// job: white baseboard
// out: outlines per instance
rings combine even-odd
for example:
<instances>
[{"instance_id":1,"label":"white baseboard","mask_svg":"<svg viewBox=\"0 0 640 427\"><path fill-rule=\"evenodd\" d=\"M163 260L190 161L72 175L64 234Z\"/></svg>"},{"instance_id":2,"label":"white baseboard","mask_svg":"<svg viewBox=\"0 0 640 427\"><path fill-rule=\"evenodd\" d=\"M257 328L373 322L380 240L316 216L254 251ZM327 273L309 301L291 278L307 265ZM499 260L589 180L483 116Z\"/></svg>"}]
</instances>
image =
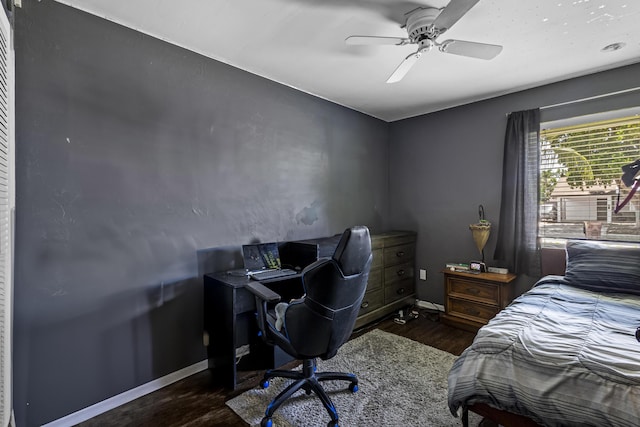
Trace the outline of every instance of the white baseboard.
<instances>
[{"instance_id":1,"label":"white baseboard","mask_svg":"<svg viewBox=\"0 0 640 427\"><path fill-rule=\"evenodd\" d=\"M43 425L42 427L66 427L78 424L117 407L130 402L140 397L158 390L175 382L202 371L208 368L208 360L201 361L177 371L124 392L59 419Z\"/></svg>"},{"instance_id":2,"label":"white baseboard","mask_svg":"<svg viewBox=\"0 0 640 427\"><path fill-rule=\"evenodd\" d=\"M416 299L416 303L415 303L417 307L426 309L437 310L441 312L444 312L444 306L440 304L433 303L433 302Z\"/></svg>"}]
</instances>

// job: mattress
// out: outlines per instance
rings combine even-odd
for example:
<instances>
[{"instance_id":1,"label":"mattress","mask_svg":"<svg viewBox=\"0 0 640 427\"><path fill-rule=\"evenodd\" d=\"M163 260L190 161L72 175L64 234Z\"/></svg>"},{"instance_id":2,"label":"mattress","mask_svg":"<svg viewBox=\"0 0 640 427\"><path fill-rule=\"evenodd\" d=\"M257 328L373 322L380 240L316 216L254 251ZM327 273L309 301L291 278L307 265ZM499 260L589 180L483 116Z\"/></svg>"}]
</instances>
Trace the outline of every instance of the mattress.
<instances>
[{"instance_id":1,"label":"mattress","mask_svg":"<svg viewBox=\"0 0 640 427\"><path fill-rule=\"evenodd\" d=\"M640 325L640 296L624 293L602 293L569 285L564 276L547 276L539 281L531 290L519 297L479 331L473 343L455 362L449 374L448 402L451 412L456 416L462 406L477 403L484 403L495 408L526 416L542 425L557 426L577 425L608 426L640 426L640 344L635 337L635 331Z\"/></svg>"}]
</instances>

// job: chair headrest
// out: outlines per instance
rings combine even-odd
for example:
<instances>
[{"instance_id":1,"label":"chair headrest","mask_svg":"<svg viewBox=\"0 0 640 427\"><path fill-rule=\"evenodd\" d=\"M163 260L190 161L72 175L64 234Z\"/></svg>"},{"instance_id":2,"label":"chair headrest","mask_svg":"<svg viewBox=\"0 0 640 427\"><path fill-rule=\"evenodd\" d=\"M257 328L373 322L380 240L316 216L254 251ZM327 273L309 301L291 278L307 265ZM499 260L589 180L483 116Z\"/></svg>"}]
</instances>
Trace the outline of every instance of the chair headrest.
<instances>
[{"instance_id":1,"label":"chair headrest","mask_svg":"<svg viewBox=\"0 0 640 427\"><path fill-rule=\"evenodd\" d=\"M356 226L344 231L332 258L337 262L345 276L350 276L356 274L362 273L371 254L371 243L369 231L366 226Z\"/></svg>"}]
</instances>

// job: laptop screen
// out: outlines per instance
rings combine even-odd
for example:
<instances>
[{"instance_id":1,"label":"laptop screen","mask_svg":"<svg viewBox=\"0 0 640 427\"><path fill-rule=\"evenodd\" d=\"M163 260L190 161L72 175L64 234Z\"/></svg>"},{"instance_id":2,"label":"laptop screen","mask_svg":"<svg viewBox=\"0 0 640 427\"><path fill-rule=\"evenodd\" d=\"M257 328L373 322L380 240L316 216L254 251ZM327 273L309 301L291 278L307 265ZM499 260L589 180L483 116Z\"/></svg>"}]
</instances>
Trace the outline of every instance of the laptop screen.
<instances>
[{"instance_id":1,"label":"laptop screen","mask_svg":"<svg viewBox=\"0 0 640 427\"><path fill-rule=\"evenodd\" d=\"M281 262L279 253L277 243L265 243L261 244L243 245L242 248L245 270L255 271L265 269L281 269Z\"/></svg>"}]
</instances>

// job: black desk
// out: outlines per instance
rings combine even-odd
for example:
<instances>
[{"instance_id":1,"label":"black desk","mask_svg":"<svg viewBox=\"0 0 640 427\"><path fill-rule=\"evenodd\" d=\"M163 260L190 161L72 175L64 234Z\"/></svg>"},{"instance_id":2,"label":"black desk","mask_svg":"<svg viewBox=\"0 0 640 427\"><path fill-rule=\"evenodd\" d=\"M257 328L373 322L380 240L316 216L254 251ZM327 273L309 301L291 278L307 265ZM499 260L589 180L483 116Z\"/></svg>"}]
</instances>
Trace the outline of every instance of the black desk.
<instances>
[{"instance_id":1,"label":"black desk","mask_svg":"<svg viewBox=\"0 0 640 427\"><path fill-rule=\"evenodd\" d=\"M255 297L244 287L252 279L242 276L238 277L226 272L204 274L204 329L210 339L207 348L208 366L213 372L214 381L235 390L238 383L238 371L252 371L279 367L292 360L290 355L278 348L266 345L258 335L256 318ZM283 266L302 269L319 258L331 256L334 252L342 235L283 243L278 245ZM299 274L260 282L279 294L285 302L302 296L304 292Z\"/></svg>"},{"instance_id":2,"label":"black desk","mask_svg":"<svg viewBox=\"0 0 640 427\"><path fill-rule=\"evenodd\" d=\"M209 337L209 343L207 347L208 367L213 370L214 381L234 390L238 383L238 371L268 369L281 366L293 359L277 347L267 346L259 336L255 314L255 297L244 287L251 279L231 275L225 272L204 275L204 328ZM283 296L283 302L303 295L303 289L299 274L261 282Z\"/></svg>"}]
</instances>

